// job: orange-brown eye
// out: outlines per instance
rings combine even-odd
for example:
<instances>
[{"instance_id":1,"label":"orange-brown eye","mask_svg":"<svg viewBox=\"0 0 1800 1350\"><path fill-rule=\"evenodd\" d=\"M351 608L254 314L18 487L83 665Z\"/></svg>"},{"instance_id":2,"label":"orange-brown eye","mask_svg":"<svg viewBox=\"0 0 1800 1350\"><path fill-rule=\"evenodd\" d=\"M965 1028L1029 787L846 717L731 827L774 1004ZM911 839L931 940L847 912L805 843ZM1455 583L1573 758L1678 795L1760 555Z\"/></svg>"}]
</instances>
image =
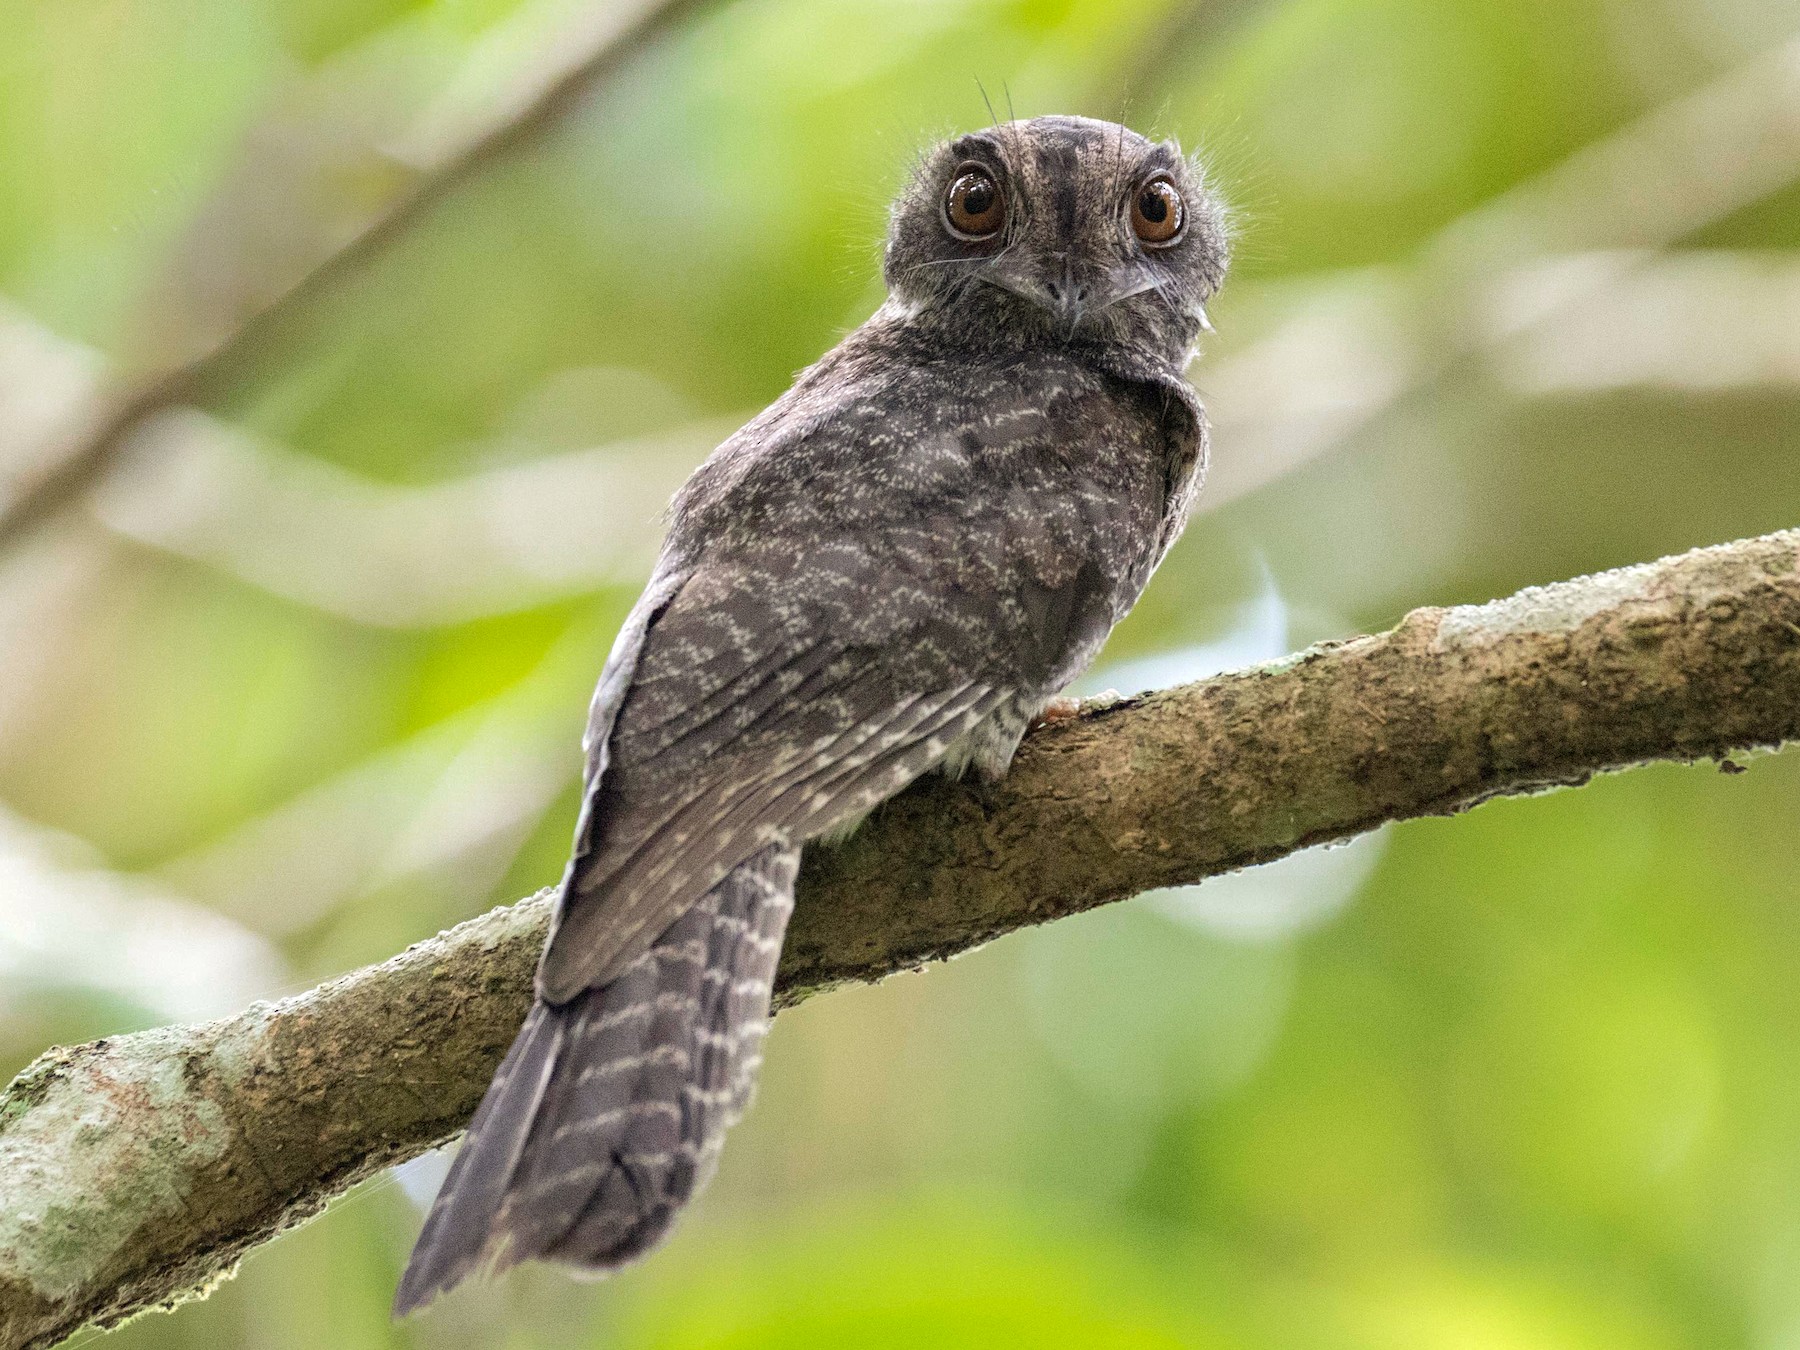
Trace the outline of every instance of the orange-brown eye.
<instances>
[{"instance_id":1,"label":"orange-brown eye","mask_svg":"<svg viewBox=\"0 0 1800 1350\"><path fill-rule=\"evenodd\" d=\"M981 239L990 237L1000 230L1005 220L1005 202L999 186L986 170L976 166L969 166L962 170L951 184L944 199L944 218L952 234L965 239Z\"/></svg>"},{"instance_id":2,"label":"orange-brown eye","mask_svg":"<svg viewBox=\"0 0 1800 1350\"><path fill-rule=\"evenodd\" d=\"M1168 178L1159 176L1141 186L1133 201L1131 215L1132 228L1139 239L1148 245L1159 246L1171 243L1180 235L1184 222L1184 203L1179 191Z\"/></svg>"}]
</instances>

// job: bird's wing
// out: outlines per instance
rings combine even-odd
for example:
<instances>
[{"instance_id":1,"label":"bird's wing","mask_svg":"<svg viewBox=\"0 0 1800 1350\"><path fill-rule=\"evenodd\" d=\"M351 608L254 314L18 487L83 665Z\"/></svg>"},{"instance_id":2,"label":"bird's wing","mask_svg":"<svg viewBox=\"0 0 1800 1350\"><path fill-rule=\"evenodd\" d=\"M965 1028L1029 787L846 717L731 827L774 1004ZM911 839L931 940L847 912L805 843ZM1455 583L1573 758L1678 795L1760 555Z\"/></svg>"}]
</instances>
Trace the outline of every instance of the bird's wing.
<instances>
[{"instance_id":1,"label":"bird's wing","mask_svg":"<svg viewBox=\"0 0 1800 1350\"><path fill-rule=\"evenodd\" d=\"M614 977L735 866L779 838L799 844L865 812L938 762L954 742L1012 699L1051 694L1088 662L1144 581L1165 507L1163 400L1063 365L1029 388L994 380L975 411L927 382L900 402L929 410L911 421L868 411L882 400L839 399L831 416L809 414L720 450L684 492L656 599L639 603L633 636L615 650L596 709L588 803L538 978L541 995L559 1004Z\"/></svg>"},{"instance_id":2,"label":"bird's wing","mask_svg":"<svg viewBox=\"0 0 1800 1350\"><path fill-rule=\"evenodd\" d=\"M851 545L840 555L819 549L803 557L775 552L696 565L661 605L643 605L640 635L616 650L608 671L629 669L622 694L595 703L600 744L589 749L597 768L559 905L557 927L539 968L539 990L551 1002L562 1002L615 976L734 867L779 837L800 842L867 811L939 761L946 749L1015 691L982 654L995 648L992 620L975 594L941 594L932 578Z\"/></svg>"},{"instance_id":3,"label":"bird's wing","mask_svg":"<svg viewBox=\"0 0 1800 1350\"><path fill-rule=\"evenodd\" d=\"M592 700L583 745L586 762L584 777L586 788L576 832L577 861L585 849L594 799L591 787L603 779L610 755L612 730L625 697L635 677L648 630L681 589L689 574L677 567L656 571L616 636Z\"/></svg>"}]
</instances>

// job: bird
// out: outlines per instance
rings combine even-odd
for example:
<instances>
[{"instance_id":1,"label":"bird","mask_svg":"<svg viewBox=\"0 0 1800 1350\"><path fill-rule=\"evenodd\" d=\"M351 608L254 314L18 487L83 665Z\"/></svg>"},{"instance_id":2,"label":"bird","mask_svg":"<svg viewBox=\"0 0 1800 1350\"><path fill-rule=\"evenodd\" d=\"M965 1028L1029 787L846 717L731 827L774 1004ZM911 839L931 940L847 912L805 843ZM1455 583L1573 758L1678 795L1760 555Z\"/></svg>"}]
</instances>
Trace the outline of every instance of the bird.
<instances>
[{"instance_id":1,"label":"bird","mask_svg":"<svg viewBox=\"0 0 1800 1350\"><path fill-rule=\"evenodd\" d=\"M395 1315L407 1315L468 1277L538 1258L601 1277L657 1248L715 1170L724 1138L753 1093L803 847L835 839L930 770L1000 779L1029 727L1091 663L1180 533L1204 476L1209 443L1204 409L1185 376L1230 259L1229 215L1198 158L1109 121L1047 115L1004 122L948 139L922 155L890 210L880 307L706 459L674 497L660 554L602 669L584 740L586 789L527 1018L488 1089L425 1222L395 1296Z\"/></svg>"}]
</instances>

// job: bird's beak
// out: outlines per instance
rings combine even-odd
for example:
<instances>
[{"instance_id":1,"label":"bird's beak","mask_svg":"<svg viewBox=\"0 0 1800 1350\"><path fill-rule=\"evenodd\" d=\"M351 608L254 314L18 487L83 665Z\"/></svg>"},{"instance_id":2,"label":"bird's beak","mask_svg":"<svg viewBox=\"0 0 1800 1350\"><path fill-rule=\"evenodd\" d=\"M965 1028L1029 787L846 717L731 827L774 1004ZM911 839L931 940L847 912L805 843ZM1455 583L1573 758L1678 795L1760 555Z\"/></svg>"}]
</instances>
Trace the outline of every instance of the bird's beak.
<instances>
[{"instance_id":1,"label":"bird's beak","mask_svg":"<svg viewBox=\"0 0 1800 1350\"><path fill-rule=\"evenodd\" d=\"M1083 320L1123 300L1155 287L1154 277L1142 268L1121 265L1096 271L1078 267L1066 260L1060 270L1048 276L1000 265L985 274L984 279L1048 311L1061 330L1072 335Z\"/></svg>"},{"instance_id":2,"label":"bird's beak","mask_svg":"<svg viewBox=\"0 0 1800 1350\"><path fill-rule=\"evenodd\" d=\"M1092 289L1084 280L1078 278L1072 266L1065 261L1060 275L1043 283L1050 311L1065 332L1072 334L1089 306Z\"/></svg>"}]
</instances>

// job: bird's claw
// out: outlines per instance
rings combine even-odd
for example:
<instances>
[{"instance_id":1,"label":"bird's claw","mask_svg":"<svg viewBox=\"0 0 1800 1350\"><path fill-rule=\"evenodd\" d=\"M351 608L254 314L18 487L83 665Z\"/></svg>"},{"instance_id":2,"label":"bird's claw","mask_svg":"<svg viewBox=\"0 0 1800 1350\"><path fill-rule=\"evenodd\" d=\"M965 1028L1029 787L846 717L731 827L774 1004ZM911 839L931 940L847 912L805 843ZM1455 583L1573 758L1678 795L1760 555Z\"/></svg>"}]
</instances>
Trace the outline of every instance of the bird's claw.
<instances>
[{"instance_id":1,"label":"bird's claw","mask_svg":"<svg viewBox=\"0 0 1800 1350\"><path fill-rule=\"evenodd\" d=\"M1031 730L1077 718L1081 714L1082 702L1079 698L1065 695L1051 698L1038 713L1031 723Z\"/></svg>"}]
</instances>

